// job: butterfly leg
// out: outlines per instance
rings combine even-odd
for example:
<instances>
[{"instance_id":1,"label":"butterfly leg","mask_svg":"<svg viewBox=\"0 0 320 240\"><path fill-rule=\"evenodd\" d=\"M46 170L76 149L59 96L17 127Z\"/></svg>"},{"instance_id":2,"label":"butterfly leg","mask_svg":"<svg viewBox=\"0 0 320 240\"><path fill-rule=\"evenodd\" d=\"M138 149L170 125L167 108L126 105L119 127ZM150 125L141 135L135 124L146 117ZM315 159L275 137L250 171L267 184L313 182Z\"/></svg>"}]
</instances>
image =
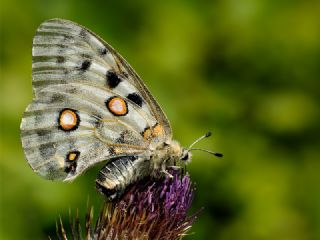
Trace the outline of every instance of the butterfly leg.
<instances>
[{"instance_id":1,"label":"butterfly leg","mask_svg":"<svg viewBox=\"0 0 320 240\"><path fill-rule=\"evenodd\" d=\"M125 191L127 186L141 179L146 176L149 172L149 161L148 161L137 156L126 156L113 159L104 166L100 171L96 180L96 188L111 201L120 198Z\"/></svg>"},{"instance_id":2,"label":"butterfly leg","mask_svg":"<svg viewBox=\"0 0 320 240\"><path fill-rule=\"evenodd\" d=\"M174 170L179 170L183 167L179 166L172 165L174 166L170 166L166 167Z\"/></svg>"},{"instance_id":3,"label":"butterfly leg","mask_svg":"<svg viewBox=\"0 0 320 240\"><path fill-rule=\"evenodd\" d=\"M171 178L173 178L173 175L169 173L166 169L164 165L163 165L161 170L161 174L162 173Z\"/></svg>"}]
</instances>

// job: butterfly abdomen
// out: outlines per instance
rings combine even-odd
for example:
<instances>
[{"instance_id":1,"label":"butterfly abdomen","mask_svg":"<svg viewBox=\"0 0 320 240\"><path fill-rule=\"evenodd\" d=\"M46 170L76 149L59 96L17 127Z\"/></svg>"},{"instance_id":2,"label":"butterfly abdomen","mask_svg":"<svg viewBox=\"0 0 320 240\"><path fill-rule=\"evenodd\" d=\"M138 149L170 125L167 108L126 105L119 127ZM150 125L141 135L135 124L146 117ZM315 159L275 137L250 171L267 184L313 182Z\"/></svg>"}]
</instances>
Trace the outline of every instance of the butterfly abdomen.
<instances>
[{"instance_id":1,"label":"butterfly abdomen","mask_svg":"<svg viewBox=\"0 0 320 240\"><path fill-rule=\"evenodd\" d=\"M143 178L147 175L149 171L150 161L136 156L126 156L113 159L104 166L101 170L96 180L96 186L98 190L110 200L113 200L121 196L125 190L127 186Z\"/></svg>"}]
</instances>

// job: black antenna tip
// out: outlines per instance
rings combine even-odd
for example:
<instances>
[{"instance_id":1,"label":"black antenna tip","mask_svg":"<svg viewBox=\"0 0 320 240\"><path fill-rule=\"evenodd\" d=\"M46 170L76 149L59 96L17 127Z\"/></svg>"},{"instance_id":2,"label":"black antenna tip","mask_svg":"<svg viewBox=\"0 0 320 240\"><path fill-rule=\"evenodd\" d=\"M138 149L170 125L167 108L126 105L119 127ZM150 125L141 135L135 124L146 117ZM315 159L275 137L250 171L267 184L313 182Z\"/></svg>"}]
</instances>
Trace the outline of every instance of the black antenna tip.
<instances>
[{"instance_id":1,"label":"black antenna tip","mask_svg":"<svg viewBox=\"0 0 320 240\"><path fill-rule=\"evenodd\" d=\"M211 136L213 134L211 132L207 132L205 135L206 138Z\"/></svg>"},{"instance_id":2,"label":"black antenna tip","mask_svg":"<svg viewBox=\"0 0 320 240\"><path fill-rule=\"evenodd\" d=\"M223 154L221 153L215 153L213 154L217 157L223 157Z\"/></svg>"}]
</instances>

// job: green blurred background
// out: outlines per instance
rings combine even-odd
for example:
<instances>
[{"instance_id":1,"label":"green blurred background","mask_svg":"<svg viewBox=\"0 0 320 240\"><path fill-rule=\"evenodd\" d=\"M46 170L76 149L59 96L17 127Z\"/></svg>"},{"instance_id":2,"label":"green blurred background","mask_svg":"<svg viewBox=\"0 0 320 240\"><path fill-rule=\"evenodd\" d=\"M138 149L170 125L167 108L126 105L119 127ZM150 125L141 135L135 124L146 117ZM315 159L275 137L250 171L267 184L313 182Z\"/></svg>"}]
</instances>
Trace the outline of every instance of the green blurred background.
<instances>
[{"instance_id":1,"label":"green blurred background","mask_svg":"<svg viewBox=\"0 0 320 240\"><path fill-rule=\"evenodd\" d=\"M31 77L31 58L32 38L39 24L46 19L59 17L75 21L94 31L119 51L131 64L142 77L169 117L174 131L174 137L185 146L207 131L212 129L214 136L198 145L204 148L224 152L225 158L217 159L200 152L195 152L193 160L188 169L197 188L192 211L205 208L191 230L188 239L302 240L307 239L320 239L320 160L319 119L320 32L320 1L255 0L197 1L101 1L95 0L85 1L1 0L1 86L1 149L0 174L1 180L0 239L46 239L48 235L54 236L56 220L60 214L66 221L69 207L73 210L79 208L83 217L88 197L98 210L103 198L94 190L94 181L99 167L90 171L71 184L46 181L32 172L24 158L19 136L19 127L23 111L32 98Z\"/></svg>"}]
</instances>

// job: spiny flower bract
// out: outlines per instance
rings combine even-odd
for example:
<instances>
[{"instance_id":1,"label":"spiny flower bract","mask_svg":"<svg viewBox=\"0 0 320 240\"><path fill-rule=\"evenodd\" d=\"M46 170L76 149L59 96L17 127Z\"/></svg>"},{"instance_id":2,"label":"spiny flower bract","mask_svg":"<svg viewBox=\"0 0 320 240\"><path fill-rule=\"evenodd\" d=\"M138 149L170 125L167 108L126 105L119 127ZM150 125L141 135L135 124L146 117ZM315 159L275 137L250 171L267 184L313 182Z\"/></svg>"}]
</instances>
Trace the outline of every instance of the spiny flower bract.
<instances>
[{"instance_id":1,"label":"spiny flower bract","mask_svg":"<svg viewBox=\"0 0 320 240\"><path fill-rule=\"evenodd\" d=\"M168 176L162 179L156 181L150 177L131 186L123 196L122 198L115 202L105 202L105 203L95 224L93 224L93 211L92 207L88 210L85 222L85 239L103 240L129 240L134 239L145 240L149 239L160 240L173 240L180 239L186 235L197 215L196 213L188 217L187 212L191 205L194 190L188 175L183 175L178 171L172 171L173 178ZM57 234L60 239L81 239L81 227L79 221L78 212L75 219L70 219L70 237L68 237L61 220L57 227Z\"/></svg>"}]
</instances>

